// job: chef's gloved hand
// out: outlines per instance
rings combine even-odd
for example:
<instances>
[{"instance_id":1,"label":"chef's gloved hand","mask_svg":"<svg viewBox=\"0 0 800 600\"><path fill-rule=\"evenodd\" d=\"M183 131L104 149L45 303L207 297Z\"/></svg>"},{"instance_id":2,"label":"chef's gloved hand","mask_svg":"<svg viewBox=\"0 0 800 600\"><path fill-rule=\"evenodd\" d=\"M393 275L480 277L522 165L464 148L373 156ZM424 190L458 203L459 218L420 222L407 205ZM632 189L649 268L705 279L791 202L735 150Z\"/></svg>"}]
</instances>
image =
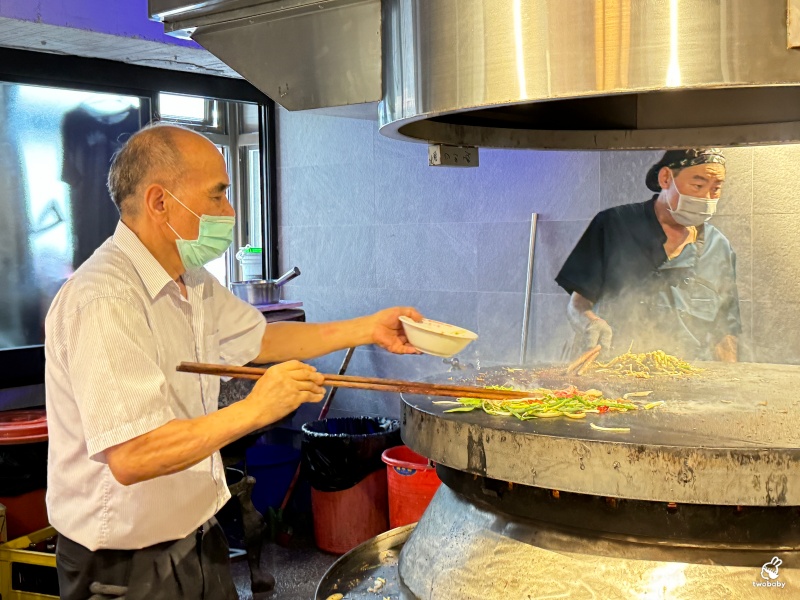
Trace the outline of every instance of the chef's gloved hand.
<instances>
[{"instance_id":1,"label":"chef's gloved hand","mask_svg":"<svg viewBox=\"0 0 800 600\"><path fill-rule=\"evenodd\" d=\"M598 345L602 346L602 352L610 351L613 335L612 329L606 321L598 317L596 317L587 321L582 334L581 345L584 351L592 348Z\"/></svg>"},{"instance_id":2,"label":"chef's gloved hand","mask_svg":"<svg viewBox=\"0 0 800 600\"><path fill-rule=\"evenodd\" d=\"M714 347L714 355L716 360L724 362L737 362L738 358L738 340L735 336L727 335Z\"/></svg>"},{"instance_id":3,"label":"chef's gloved hand","mask_svg":"<svg viewBox=\"0 0 800 600\"><path fill-rule=\"evenodd\" d=\"M90 591L93 595L87 600L124 600L128 590L127 586L123 586L104 584L97 582L93 582L90 586Z\"/></svg>"}]
</instances>

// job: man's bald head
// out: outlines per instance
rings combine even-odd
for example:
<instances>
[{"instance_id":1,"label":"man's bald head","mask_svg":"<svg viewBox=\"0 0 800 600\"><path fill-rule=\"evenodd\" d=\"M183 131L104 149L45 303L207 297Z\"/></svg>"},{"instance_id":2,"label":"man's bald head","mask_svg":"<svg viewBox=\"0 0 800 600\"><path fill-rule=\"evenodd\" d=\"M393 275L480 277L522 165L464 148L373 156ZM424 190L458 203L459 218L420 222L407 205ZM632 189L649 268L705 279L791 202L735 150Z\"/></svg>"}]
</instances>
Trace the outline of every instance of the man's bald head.
<instances>
[{"instance_id":1,"label":"man's bald head","mask_svg":"<svg viewBox=\"0 0 800 600\"><path fill-rule=\"evenodd\" d=\"M156 183L169 187L174 187L179 175L185 168L185 146L195 144L199 141L209 143L202 136L180 126L155 124L146 127L133 135L115 155L112 161L107 183L110 196L123 216L135 216L139 208L135 200L147 186Z\"/></svg>"}]
</instances>

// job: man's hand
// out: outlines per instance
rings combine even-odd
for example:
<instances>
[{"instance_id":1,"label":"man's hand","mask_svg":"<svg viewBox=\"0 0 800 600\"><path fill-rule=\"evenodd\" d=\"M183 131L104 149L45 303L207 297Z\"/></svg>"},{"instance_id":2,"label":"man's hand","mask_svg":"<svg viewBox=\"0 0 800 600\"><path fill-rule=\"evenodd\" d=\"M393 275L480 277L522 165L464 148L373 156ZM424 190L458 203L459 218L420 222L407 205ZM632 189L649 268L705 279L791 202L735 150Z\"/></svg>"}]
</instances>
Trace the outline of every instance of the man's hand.
<instances>
[{"instance_id":1,"label":"man's hand","mask_svg":"<svg viewBox=\"0 0 800 600\"><path fill-rule=\"evenodd\" d=\"M325 378L312 366L293 360L276 365L268 369L258 381L246 400L258 408L264 419L264 425L277 421L294 411L302 404L312 402L319 402L324 398L325 390L321 386Z\"/></svg>"},{"instance_id":2,"label":"man's hand","mask_svg":"<svg viewBox=\"0 0 800 600\"><path fill-rule=\"evenodd\" d=\"M423 319L422 315L412 307L395 307L380 311L371 316L372 343L396 354L421 354L418 350L411 345L405 335L402 324L399 320L399 316L406 316L418 322Z\"/></svg>"},{"instance_id":3,"label":"man's hand","mask_svg":"<svg viewBox=\"0 0 800 600\"><path fill-rule=\"evenodd\" d=\"M610 349L612 341L613 335L612 329L606 321L596 316L595 318L587 320L586 324L583 330L581 340L581 347L584 349L589 349L599 345L606 351Z\"/></svg>"}]
</instances>

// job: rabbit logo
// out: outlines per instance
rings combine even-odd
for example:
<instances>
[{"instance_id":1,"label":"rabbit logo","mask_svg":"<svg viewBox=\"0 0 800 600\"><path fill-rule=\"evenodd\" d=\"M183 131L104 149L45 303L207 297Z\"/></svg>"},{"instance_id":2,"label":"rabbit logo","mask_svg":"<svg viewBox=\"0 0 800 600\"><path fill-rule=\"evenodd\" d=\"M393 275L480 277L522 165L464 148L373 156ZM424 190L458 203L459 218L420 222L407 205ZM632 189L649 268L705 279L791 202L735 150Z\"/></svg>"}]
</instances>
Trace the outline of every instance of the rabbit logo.
<instances>
[{"instance_id":1,"label":"rabbit logo","mask_svg":"<svg viewBox=\"0 0 800 600\"><path fill-rule=\"evenodd\" d=\"M785 582L777 581L779 577L779 568L783 562L779 557L773 557L772 560L763 565L761 571L761 578L765 581L758 582L754 581L753 583L754 587L769 587L782 588L785 586Z\"/></svg>"},{"instance_id":2,"label":"rabbit logo","mask_svg":"<svg viewBox=\"0 0 800 600\"><path fill-rule=\"evenodd\" d=\"M771 561L763 565L761 572L761 577L766 580L774 580L778 578L779 574L779 568L783 561L777 557L773 557Z\"/></svg>"}]
</instances>

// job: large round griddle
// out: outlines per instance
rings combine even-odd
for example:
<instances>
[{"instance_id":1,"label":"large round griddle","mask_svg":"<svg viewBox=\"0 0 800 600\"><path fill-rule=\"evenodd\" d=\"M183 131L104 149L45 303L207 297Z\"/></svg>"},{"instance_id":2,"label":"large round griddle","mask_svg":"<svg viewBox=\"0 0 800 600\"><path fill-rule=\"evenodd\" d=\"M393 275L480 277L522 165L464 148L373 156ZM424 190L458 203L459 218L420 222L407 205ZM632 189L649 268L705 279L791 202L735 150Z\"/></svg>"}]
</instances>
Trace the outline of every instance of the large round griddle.
<instances>
[{"instance_id":1,"label":"large round griddle","mask_svg":"<svg viewBox=\"0 0 800 600\"><path fill-rule=\"evenodd\" d=\"M664 400L667 404L654 410L589 416L581 421L562 418L521 421L511 417L494 417L477 410L470 413L444 413L453 406L433 404L443 399L411 395L403 395L403 439L412 449L446 466L484 477L557 490L620 498L682 503L750 506L800 506L800 367L784 365L736 364L707 364L704 373L690 377L641 380L599 374L569 378L552 369L540 371L539 384L552 388L572 383L583 389L598 388L611 397L634 391L654 390L648 401ZM630 427L629 434L591 430L591 422L608 427ZM434 379L438 382L451 382L452 372ZM477 372L478 380L486 378Z\"/></svg>"}]
</instances>

